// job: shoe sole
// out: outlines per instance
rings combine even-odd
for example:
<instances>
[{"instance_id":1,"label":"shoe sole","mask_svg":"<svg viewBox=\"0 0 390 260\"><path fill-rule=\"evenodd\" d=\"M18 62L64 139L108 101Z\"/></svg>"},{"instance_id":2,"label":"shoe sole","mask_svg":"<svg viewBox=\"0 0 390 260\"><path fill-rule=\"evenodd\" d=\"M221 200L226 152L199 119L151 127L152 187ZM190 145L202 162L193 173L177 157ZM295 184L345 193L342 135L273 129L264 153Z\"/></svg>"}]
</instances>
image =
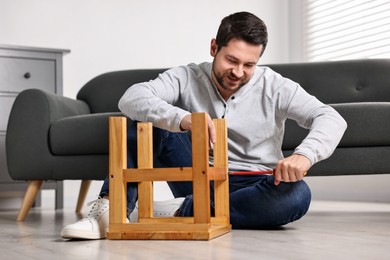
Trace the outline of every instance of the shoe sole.
<instances>
[{"instance_id":1,"label":"shoe sole","mask_svg":"<svg viewBox=\"0 0 390 260\"><path fill-rule=\"evenodd\" d=\"M105 234L103 235L100 233L87 231L73 230L63 230L61 233L61 237L65 239L101 239L106 238Z\"/></svg>"}]
</instances>

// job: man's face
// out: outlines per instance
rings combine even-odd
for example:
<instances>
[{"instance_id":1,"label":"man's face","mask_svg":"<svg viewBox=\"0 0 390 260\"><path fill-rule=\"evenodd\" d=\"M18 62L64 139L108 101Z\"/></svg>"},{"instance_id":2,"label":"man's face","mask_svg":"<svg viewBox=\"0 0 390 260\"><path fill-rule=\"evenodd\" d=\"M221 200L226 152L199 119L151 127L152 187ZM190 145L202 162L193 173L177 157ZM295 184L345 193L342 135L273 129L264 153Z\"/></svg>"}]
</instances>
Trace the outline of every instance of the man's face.
<instances>
[{"instance_id":1,"label":"man's face","mask_svg":"<svg viewBox=\"0 0 390 260\"><path fill-rule=\"evenodd\" d=\"M218 47L215 39L212 39L210 53L214 58L212 72L212 80L217 87L222 97L226 100L250 80L255 70L258 61L262 52L263 46L261 45L252 45L242 40L234 39L230 40L227 46L222 48L217 52Z\"/></svg>"}]
</instances>

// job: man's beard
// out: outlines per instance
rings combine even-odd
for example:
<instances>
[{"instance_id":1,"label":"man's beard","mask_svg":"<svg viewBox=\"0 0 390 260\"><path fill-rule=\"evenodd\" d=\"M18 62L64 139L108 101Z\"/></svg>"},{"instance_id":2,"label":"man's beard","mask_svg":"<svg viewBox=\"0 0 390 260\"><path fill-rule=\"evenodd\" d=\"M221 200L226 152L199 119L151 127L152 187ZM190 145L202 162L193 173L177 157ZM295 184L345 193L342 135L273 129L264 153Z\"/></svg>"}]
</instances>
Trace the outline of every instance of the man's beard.
<instances>
[{"instance_id":1,"label":"man's beard","mask_svg":"<svg viewBox=\"0 0 390 260\"><path fill-rule=\"evenodd\" d=\"M229 87L229 84L225 81L225 77L229 77L228 73L222 75L217 73L215 69L214 62L212 68L212 72L213 74L215 79L218 83L221 88L228 91L234 91L234 92L238 91L241 87L247 83L247 81L241 80L238 85L236 84L233 86L237 86L233 89ZM231 77L234 77L234 75L231 75Z\"/></svg>"}]
</instances>

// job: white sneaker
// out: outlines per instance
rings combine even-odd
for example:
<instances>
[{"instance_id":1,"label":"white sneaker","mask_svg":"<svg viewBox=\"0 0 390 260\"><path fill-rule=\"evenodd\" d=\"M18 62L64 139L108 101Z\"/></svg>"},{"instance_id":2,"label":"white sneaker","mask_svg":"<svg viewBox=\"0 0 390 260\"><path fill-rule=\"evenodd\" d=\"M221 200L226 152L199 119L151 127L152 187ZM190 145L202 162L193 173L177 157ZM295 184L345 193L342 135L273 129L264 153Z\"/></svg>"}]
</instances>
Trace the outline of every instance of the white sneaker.
<instances>
[{"instance_id":1,"label":"white sneaker","mask_svg":"<svg viewBox=\"0 0 390 260\"><path fill-rule=\"evenodd\" d=\"M154 217L174 217L175 214L182 204L185 199L186 198L176 198L171 200L163 201L154 201ZM132 213L130 214L129 218L130 222L137 222L138 220L138 201L136 205L136 206Z\"/></svg>"},{"instance_id":2,"label":"white sneaker","mask_svg":"<svg viewBox=\"0 0 390 260\"><path fill-rule=\"evenodd\" d=\"M87 204L90 206L93 202L94 204L87 216L75 223L67 226L61 231L61 237L67 239L74 239L72 238L81 239L99 239L106 238L106 231L108 230L109 220L109 200L104 198L100 198Z\"/></svg>"}]
</instances>

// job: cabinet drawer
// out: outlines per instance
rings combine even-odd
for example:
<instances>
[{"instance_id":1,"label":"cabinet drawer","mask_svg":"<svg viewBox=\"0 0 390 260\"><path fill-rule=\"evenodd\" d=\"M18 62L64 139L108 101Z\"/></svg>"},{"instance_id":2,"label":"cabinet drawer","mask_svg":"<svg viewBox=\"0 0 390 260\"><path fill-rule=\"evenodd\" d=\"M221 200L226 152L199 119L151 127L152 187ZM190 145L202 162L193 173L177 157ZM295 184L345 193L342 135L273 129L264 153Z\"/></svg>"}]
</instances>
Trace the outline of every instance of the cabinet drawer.
<instances>
[{"instance_id":1,"label":"cabinet drawer","mask_svg":"<svg viewBox=\"0 0 390 260\"><path fill-rule=\"evenodd\" d=\"M55 60L42 60L36 59L0 57L0 92L20 92L23 90L31 88L37 88L55 93L56 88L55 73Z\"/></svg>"},{"instance_id":2,"label":"cabinet drawer","mask_svg":"<svg viewBox=\"0 0 390 260\"><path fill-rule=\"evenodd\" d=\"M11 96L13 95L7 96L0 95L0 134L2 131L6 131L8 120L12 106L15 100L16 96Z\"/></svg>"}]
</instances>

